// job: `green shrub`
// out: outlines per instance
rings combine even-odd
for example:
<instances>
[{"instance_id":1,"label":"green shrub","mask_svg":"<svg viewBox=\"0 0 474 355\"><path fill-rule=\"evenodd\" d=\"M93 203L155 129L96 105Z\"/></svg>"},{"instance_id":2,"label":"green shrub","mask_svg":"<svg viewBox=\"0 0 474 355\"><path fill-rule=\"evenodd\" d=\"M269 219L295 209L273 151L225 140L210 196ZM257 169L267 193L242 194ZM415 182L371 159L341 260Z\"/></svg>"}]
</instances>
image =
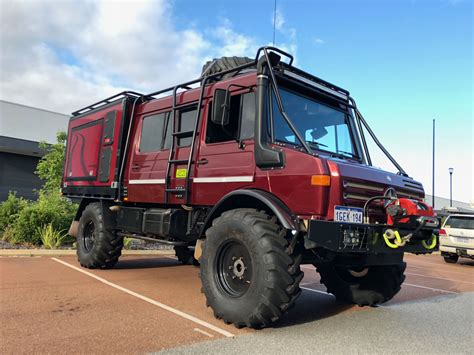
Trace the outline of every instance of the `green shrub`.
<instances>
[{"instance_id":1,"label":"green shrub","mask_svg":"<svg viewBox=\"0 0 474 355\"><path fill-rule=\"evenodd\" d=\"M14 230L13 226L7 226L3 232L2 233L1 240L7 242L13 242L14 236Z\"/></svg>"},{"instance_id":2,"label":"green shrub","mask_svg":"<svg viewBox=\"0 0 474 355\"><path fill-rule=\"evenodd\" d=\"M0 233L3 234L7 227L14 224L18 218L20 212L28 206L28 201L21 197L17 197L15 192L10 192L8 196L7 200L6 200L0 204Z\"/></svg>"},{"instance_id":3,"label":"green shrub","mask_svg":"<svg viewBox=\"0 0 474 355\"><path fill-rule=\"evenodd\" d=\"M49 193L41 192L37 202L30 204L19 213L16 222L12 227L12 232L10 237L10 241L16 243L28 243L37 245L41 245L41 237L37 228L50 224L54 230L67 230L76 212L77 206L59 195L59 193Z\"/></svg>"},{"instance_id":4,"label":"green shrub","mask_svg":"<svg viewBox=\"0 0 474 355\"><path fill-rule=\"evenodd\" d=\"M40 228L37 228L37 232L39 235L43 245L48 249L55 249L59 247L63 242L66 239L67 235L64 231L59 231L54 229L52 223L50 223Z\"/></svg>"},{"instance_id":5,"label":"green shrub","mask_svg":"<svg viewBox=\"0 0 474 355\"><path fill-rule=\"evenodd\" d=\"M56 192L60 190L62 177L65 152L65 148L67 136L64 131L59 131L56 137L58 141L54 144L48 144L45 142L40 142L39 147L48 151L48 153L41 158L37 165L36 171L35 172L44 182L42 189L43 192Z\"/></svg>"}]
</instances>

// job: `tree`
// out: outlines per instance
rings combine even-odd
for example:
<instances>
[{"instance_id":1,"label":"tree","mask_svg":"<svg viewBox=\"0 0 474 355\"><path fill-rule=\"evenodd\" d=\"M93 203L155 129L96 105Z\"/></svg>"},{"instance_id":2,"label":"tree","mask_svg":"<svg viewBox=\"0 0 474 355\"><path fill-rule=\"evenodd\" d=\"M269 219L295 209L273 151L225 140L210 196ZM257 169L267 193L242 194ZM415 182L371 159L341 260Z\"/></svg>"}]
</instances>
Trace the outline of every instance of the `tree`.
<instances>
[{"instance_id":1,"label":"tree","mask_svg":"<svg viewBox=\"0 0 474 355\"><path fill-rule=\"evenodd\" d=\"M57 134L57 143L50 145L43 141L39 143L40 148L47 150L47 154L40 159L35 172L44 182L42 192L49 193L53 192L58 194L61 187L61 183L63 171L63 167L65 155L65 145L67 136L64 131L59 131Z\"/></svg>"}]
</instances>

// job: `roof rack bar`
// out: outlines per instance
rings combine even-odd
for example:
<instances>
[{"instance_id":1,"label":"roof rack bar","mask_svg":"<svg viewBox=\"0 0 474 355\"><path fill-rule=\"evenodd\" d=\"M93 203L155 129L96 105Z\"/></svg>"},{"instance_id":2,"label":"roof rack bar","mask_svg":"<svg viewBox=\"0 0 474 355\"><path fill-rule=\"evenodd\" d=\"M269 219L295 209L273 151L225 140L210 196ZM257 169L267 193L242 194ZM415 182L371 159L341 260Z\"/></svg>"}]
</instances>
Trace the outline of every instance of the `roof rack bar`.
<instances>
[{"instance_id":1,"label":"roof rack bar","mask_svg":"<svg viewBox=\"0 0 474 355\"><path fill-rule=\"evenodd\" d=\"M176 88L185 88L190 86L191 85L201 82L203 77L199 78L179 85L178 86L174 86L161 90L147 94L148 97L153 96L159 95L173 90ZM256 62L251 62L223 71L207 76L208 80L228 73L237 71L248 68L256 64Z\"/></svg>"},{"instance_id":2,"label":"roof rack bar","mask_svg":"<svg viewBox=\"0 0 474 355\"><path fill-rule=\"evenodd\" d=\"M260 56L260 54L263 50L264 54L265 55L266 55L268 50L279 53L289 58L289 62L288 65L291 66L293 66L292 65L294 58L292 55L278 48L270 46L265 46L259 48L256 55L255 62L257 62Z\"/></svg>"},{"instance_id":3,"label":"roof rack bar","mask_svg":"<svg viewBox=\"0 0 474 355\"><path fill-rule=\"evenodd\" d=\"M99 107L99 105L104 105L109 103L113 100L116 100L125 97L139 97L146 96L142 94L137 92L131 91L123 91L93 104L76 111L72 113L72 116L76 116Z\"/></svg>"}]
</instances>

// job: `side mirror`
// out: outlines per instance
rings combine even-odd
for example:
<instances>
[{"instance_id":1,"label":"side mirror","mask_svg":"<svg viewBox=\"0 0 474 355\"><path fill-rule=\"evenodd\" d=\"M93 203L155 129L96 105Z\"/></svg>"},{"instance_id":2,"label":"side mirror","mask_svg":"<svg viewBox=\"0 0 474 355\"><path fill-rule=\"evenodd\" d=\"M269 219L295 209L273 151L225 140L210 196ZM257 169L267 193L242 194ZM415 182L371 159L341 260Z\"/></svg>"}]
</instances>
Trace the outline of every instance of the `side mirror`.
<instances>
[{"instance_id":1,"label":"side mirror","mask_svg":"<svg viewBox=\"0 0 474 355\"><path fill-rule=\"evenodd\" d=\"M227 90L221 89L216 89L214 93L213 104L213 109L211 121L215 124L221 125L223 126L228 125L229 121L230 105L230 96Z\"/></svg>"}]
</instances>

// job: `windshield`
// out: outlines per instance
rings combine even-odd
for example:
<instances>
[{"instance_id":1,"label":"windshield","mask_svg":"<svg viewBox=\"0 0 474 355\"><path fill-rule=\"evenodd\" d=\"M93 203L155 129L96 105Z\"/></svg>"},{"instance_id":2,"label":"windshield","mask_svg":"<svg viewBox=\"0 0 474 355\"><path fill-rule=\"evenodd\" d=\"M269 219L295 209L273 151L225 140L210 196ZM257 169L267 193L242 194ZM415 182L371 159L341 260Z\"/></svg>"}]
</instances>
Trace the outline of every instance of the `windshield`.
<instances>
[{"instance_id":1,"label":"windshield","mask_svg":"<svg viewBox=\"0 0 474 355\"><path fill-rule=\"evenodd\" d=\"M284 108L293 124L303 138L308 144L310 148L346 156L351 157L358 157L351 137L347 114L343 112L309 98L285 89L280 88L280 93ZM300 145L299 141L279 111L275 95L273 92L272 106L274 139L279 142Z\"/></svg>"}]
</instances>

